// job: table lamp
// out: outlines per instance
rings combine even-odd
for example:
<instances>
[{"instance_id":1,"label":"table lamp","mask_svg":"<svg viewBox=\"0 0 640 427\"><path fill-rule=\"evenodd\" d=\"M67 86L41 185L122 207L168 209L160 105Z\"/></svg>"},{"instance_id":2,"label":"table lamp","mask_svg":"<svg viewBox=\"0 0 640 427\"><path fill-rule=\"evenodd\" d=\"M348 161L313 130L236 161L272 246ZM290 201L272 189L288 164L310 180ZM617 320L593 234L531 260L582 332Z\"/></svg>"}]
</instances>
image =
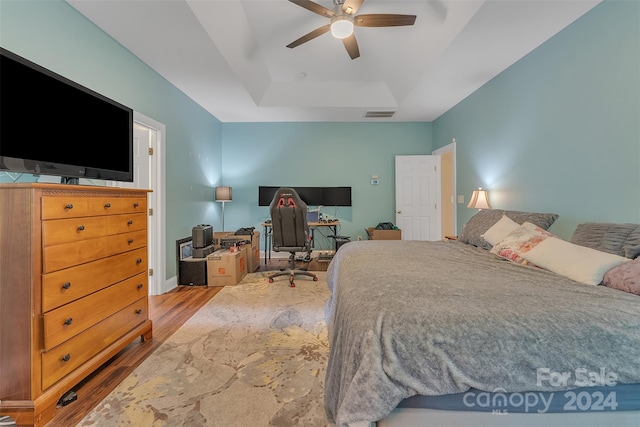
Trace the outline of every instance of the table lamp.
<instances>
[{"instance_id":1,"label":"table lamp","mask_svg":"<svg viewBox=\"0 0 640 427\"><path fill-rule=\"evenodd\" d=\"M472 194L471 199L467 207L480 210L485 209L491 209L491 204L490 206L488 195L488 191L481 188L483 187L479 187L478 190L474 190Z\"/></svg>"}]
</instances>

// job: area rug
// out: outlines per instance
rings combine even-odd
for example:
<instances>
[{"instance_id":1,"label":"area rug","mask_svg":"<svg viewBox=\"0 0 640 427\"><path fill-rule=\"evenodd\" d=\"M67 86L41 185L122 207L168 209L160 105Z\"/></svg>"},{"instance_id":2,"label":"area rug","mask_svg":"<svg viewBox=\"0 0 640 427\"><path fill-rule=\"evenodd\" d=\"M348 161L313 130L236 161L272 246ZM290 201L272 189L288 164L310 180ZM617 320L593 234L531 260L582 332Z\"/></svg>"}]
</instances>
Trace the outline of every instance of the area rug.
<instances>
[{"instance_id":1,"label":"area rug","mask_svg":"<svg viewBox=\"0 0 640 427\"><path fill-rule=\"evenodd\" d=\"M239 426L327 426L323 403L323 388L328 351L327 331L323 316L325 302L329 296L325 272L319 272L317 283L303 276L296 280L296 287L290 287L286 278L269 284L265 273L250 273L238 286L227 286L216 295L105 398L78 426Z\"/></svg>"}]
</instances>

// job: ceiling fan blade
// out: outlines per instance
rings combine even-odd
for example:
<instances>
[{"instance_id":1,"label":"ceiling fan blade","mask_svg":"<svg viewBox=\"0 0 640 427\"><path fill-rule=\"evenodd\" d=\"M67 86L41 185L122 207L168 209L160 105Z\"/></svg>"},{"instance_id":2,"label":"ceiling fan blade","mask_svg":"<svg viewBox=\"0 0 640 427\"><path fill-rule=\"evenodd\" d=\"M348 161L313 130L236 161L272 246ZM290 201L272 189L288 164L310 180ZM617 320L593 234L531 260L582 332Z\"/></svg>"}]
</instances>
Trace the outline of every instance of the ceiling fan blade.
<instances>
[{"instance_id":1,"label":"ceiling fan blade","mask_svg":"<svg viewBox=\"0 0 640 427\"><path fill-rule=\"evenodd\" d=\"M288 0L291 2L319 15L329 18L333 17L335 15L333 11L322 6L316 3L309 0Z\"/></svg>"},{"instance_id":2,"label":"ceiling fan blade","mask_svg":"<svg viewBox=\"0 0 640 427\"><path fill-rule=\"evenodd\" d=\"M364 15L359 15L354 18L354 25L364 27L379 27L402 26L406 26L413 25L416 19L416 15L385 14L362 14Z\"/></svg>"},{"instance_id":3,"label":"ceiling fan blade","mask_svg":"<svg viewBox=\"0 0 640 427\"><path fill-rule=\"evenodd\" d=\"M289 48L294 48L315 38L329 31L330 31L330 24L327 24L316 29L301 37L288 45L286 46Z\"/></svg>"},{"instance_id":4,"label":"ceiling fan blade","mask_svg":"<svg viewBox=\"0 0 640 427\"><path fill-rule=\"evenodd\" d=\"M345 0L343 4L343 11L348 14L353 15L356 13L364 1L365 0Z\"/></svg>"},{"instance_id":5,"label":"ceiling fan blade","mask_svg":"<svg viewBox=\"0 0 640 427\"><path fill-rule=\"evenodd\" d=\"M347 37L342 39L344 45L348 53L352 60L358 58L360 55L358 44L354 34L351 34L351 35Z\"/></svg>"}]
</instances>

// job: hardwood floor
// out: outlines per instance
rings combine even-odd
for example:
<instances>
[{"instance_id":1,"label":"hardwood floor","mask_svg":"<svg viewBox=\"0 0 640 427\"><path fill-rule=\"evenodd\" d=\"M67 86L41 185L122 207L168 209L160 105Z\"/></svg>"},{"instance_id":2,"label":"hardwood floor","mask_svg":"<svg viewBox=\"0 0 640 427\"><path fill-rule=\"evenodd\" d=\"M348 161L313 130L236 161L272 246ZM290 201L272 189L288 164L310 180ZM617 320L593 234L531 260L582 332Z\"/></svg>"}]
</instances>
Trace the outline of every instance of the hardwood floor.
<instances>
[{"instance_id":1,"label":"hardwood floor","mask_svg":"<svg viewBox=\"0 0 640 427\"><path fill-rule=\"evenodd\" d=\"M135 341L128 346L90 376L80 383L73 389L77 394L77 400L64 407L57 408L54 418L45 427L69 427L75 425L98 404L125 378L155 350L176 331L204 305L222 289L222 287L190 286L180 286L162 295L149 296L149 312L153 325L153 338L147 342ZM271 259L265 267L263 260L258 271L267 271L277 270L288 267L288 259ZM328 263L319 262L315 259L308 263L298 262L296 267L304 267L312 271L326 271Z\"/></svg>"}]
</instances>

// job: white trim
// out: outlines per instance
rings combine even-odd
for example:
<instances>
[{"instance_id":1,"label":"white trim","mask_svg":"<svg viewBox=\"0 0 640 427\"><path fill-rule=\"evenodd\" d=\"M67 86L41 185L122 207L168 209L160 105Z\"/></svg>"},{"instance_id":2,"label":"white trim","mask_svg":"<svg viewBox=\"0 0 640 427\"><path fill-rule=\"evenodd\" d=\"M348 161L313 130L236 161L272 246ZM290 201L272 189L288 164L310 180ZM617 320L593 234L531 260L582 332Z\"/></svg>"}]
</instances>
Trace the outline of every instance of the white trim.
<instances>
[{"instance_id":1,"label":"white trim","mask_svg":"<svg viewBox=\"0 0 640 427\"><path fill-rule=\"evenodd\" d=\"M156 248L148 248L155 251L155 258L154 275L149 277L149 291L150 295L158 295L166 292L172 288L168 288L164 278L166 274L166 217L165 194L166 189L165 168L165 144L166 126L163 124L134 110L134 121L142 126L155 130L157 134L157 145L154 149L154 154L152 158L154 161L151 165L151 189L154 193L155 201L154 218L154 227L149 231L155 235Z\"/></svg>"},{"instance_id":2,"label":"white trim","mask_svg":"<svg viewBox=\"0 0 640 427\"><path fill-rule=\"evenodd\" d=\"M163 289L163 293L165 293L177 287L178 286L177 279L177 275L174 276L166 280L162 289Z\"/></svg>"},{"instance_id":3,"label":"white trim","mask_svg":"<svg viewBox=\"0 0 640 427\"><path fill-rule=\"evenodd\" d=\"M449 144L438 149L432 151L432 154L437 155L442 155L443 153L452 152L453 154L453 191L455 199L453 205L453 216L454 214L453 222L455 229L455 234L457 235L457 196L457 169L456 146L456 142L455 138L452 138L452 142Z\"/></svg>"}]
</instances>

